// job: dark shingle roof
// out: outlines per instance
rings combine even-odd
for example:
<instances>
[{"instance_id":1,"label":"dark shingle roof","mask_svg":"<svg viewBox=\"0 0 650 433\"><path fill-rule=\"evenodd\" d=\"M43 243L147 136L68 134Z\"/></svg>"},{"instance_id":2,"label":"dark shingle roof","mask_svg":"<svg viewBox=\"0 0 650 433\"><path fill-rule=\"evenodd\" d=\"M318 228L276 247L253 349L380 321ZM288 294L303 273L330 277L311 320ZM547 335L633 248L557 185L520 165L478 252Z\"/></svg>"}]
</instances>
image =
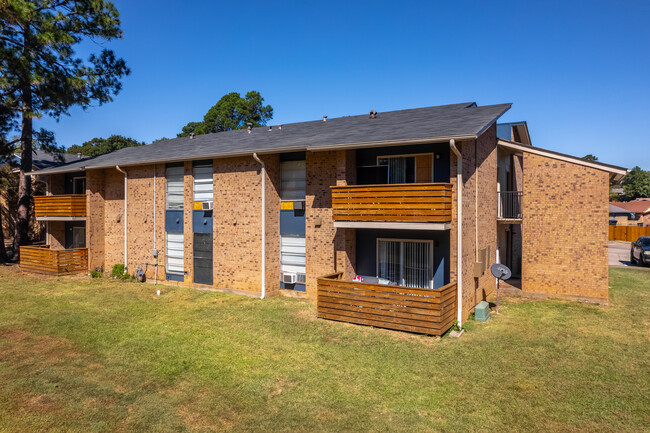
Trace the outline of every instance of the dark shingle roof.
<instances>
[{"instance_id":1,"label":"dark shingle roof","mask_svg":"<svg viewBox=\"0 0 650 433\"><path fill-rule=\"evenodd\" d=\"M267 127L254 128L250 133L246 130L237 130L196 136L192 139L185 137L172 139L145 146L125 148L100 156L41 171L41 174L118 166L123 166L250 154L254 152L263 153L350 148L409 140L430 140L460 137L472 138L481 134L511 107L511 103L478 107L475 103L456 104L379 113L376 118L370 119L368 115L350 116L315 121L287 124L280 130L274 126L271 132Z\"/></svg>"}]
</instances>

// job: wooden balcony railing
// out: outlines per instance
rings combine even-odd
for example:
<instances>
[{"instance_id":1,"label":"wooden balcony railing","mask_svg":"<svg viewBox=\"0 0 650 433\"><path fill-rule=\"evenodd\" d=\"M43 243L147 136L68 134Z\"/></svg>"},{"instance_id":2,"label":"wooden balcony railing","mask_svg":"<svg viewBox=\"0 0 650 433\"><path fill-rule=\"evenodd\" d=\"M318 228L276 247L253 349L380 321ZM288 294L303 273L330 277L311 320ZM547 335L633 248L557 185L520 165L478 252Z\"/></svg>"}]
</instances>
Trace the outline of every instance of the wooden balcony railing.
<instances>
[{"instance_id":1,"label":"wooden balcony railing","mask_svg":"<svg viewBox=\"0 0 650 433\"><path fill-rule=\"evenodd\" d=\"M80 194L75 195L61 195L39 196L34 197L35 214L37 218L48 217L86 217L86 195Z\"/></svg>"},{"instance_id":2,"label":"wooden balcony railing","mask_svg":"<svg viewBox=\"0 0 650 433\"><path fill-rule=\"evenodd\" d=\"M50 249L48 244L43 246L24 246L20 247L20 268L30 272L54 275L59 275L84 272L88 271L88 252L87 248L81 248L58 250Z\"/></svg>"},{"instance_id":3,"label":"wooden balcony railing","mask_svg":"<svg viewBox=\"0 0 650 433\"><path fill-rule=\"evenodd\" d=\"M341 272L317 279L317 314L319 318L425 334L440 336L450 329L456 319L457 299L457 286L454 282L436 290L428 289L418 289L399 286L347 281L341 280Z\"/></svg>"},{"instance_id":4,"label":"wooden balcony railing","mask_svg":"<svg viewBox=\"0 0 650 433\"><path fill-rule=\"evenodd\" d=\"M374 221L429 222L442 223L451 222L452 185L447 183L414 183L406 184L332 186L332 208L334 221Z\"/></svg>"}]
</instances>

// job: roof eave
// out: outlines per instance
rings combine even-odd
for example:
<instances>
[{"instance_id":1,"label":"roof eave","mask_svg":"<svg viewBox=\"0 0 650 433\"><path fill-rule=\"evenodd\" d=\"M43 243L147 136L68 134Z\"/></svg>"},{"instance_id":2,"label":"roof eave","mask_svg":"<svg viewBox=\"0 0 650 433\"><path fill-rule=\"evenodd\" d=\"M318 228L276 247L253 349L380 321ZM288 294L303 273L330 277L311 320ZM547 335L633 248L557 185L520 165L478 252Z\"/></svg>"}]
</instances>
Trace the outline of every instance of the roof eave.
<instances>
[{"instance_id":1,"label":"roof eave","mask_svg":"<svg viewBox=\"0 0 650 433\"><path fill-rule=\"evenodd\" d=\"M498 147L504 148L516 152L527 152L551 158L597 169L610 173L610 178L617 181L623 178L630 170L626 169L626 168L594 161L588 161L581 158L537 147L530 146L502 139L498 139L497 142Z\"/></svg>"},{"instance_id":2,"label":"roof eave","mask_svg":"<svg viewBox=\"0 0 650 433\"><path fill-rule=\"evenodd\" d=\"M309 151L316 152L349 149L359 149L371 147L380 147L449 142L452 139L459 141L477 139L477 134L464 134L460 135L456 135L395 140L375 141L371 142L351 143L343 143L326 146L295 146L262 150L226 153L197 155L190 158L186 157L159 159L143 160L131 163L124 163L118 164L122 167L126 167L196 160L207 159L228 158L245 156L249 156L256 152L258 155L302 151ZM27 175L42 175L66 173L87 170L113 168L115 164L102 164L93 166L85 166L68 169L64 167L56 167L49 169L38 170L27 173Z\"/></svg>"}]
</instances>

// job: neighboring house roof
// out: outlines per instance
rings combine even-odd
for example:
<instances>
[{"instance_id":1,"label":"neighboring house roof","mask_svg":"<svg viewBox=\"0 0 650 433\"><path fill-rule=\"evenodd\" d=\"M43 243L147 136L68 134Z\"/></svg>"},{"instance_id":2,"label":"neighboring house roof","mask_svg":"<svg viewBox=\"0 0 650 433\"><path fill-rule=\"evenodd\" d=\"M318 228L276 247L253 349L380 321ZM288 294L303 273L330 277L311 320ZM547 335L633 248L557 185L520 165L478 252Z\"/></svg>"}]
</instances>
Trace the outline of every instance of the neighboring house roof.
<instances>
[{"instance_id":1,"label":"neighboring house roof","mask_svg":"<svg viewBox=\"0 0 650 433\"><path fill-rule=\"evenodd\" d=\"M643 214L650 213L650 198L641 198L628 202L613 202L612 204L616 206L624 209L628 211L628 212L637 213Z\"/></svg>"},{"instance_id":2,"label":"neighboring house roof","mask_svg":"<svg viewBox=\"0 0 650 433\"><path fill-rule=\"evenodd\" d=\"M37 174L57 173L88 169L135 165L209 158L248 155L255 153L272 153L310 150L311 151L383 146L390 145L441 142L451 139L473 139L480 135L511 107L510 103L478 107L475 103L456 104L378 113L377 118L370 118L369 114L305 122L282 125L282 130L275 126L269 132L269 126L254 128L249 132L245 129L186 137L171 139L144 146L125 148L100 156L41 171Z\"/></svg>"},{"instance_id":3,"label":"neighboring house roof","mask_svg":"<svg viewBox=\"0 0 650 433\"><path fill-rule=\"evenodd\" d=\"M631 212L627 210L620 207L616 206L612 204L609 204L609 214L630 214Z\"/></svg>"},{"instance_id":4,"label":"neighboring house roof","mask_svg":"<svg viewBox=\"0 0 650 433\"><path fill-rule=\"evenodd\" d=\"M33 171L56 167L65 164L78 161L88 157L77 154L62 154L58 155L52 154L42 151L33 151L32 160ZM14 162L20 163L21 155L17 153L13 155ZM17 169L13 170L17 172Z\"/></svg>"}]
</instances>

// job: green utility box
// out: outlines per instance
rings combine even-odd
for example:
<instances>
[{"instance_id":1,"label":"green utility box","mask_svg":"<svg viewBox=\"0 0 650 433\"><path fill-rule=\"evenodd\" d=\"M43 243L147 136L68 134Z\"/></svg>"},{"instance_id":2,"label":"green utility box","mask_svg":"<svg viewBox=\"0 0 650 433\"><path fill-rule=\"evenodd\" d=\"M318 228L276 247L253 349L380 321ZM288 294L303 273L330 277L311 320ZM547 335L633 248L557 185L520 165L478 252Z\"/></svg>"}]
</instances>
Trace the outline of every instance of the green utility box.
<instances>
[{"instance_id":1,"label":"green utility box","mask_svg":"<svg viewBox=\"0 0 650 433\"><path fill-rule=\"evenodd\" d=\"M481 301L475 308L475 320L477 321L486 322L489 320L490 316L490 312L489 303L485 301Z\"/></svg>"}]
</instances>

